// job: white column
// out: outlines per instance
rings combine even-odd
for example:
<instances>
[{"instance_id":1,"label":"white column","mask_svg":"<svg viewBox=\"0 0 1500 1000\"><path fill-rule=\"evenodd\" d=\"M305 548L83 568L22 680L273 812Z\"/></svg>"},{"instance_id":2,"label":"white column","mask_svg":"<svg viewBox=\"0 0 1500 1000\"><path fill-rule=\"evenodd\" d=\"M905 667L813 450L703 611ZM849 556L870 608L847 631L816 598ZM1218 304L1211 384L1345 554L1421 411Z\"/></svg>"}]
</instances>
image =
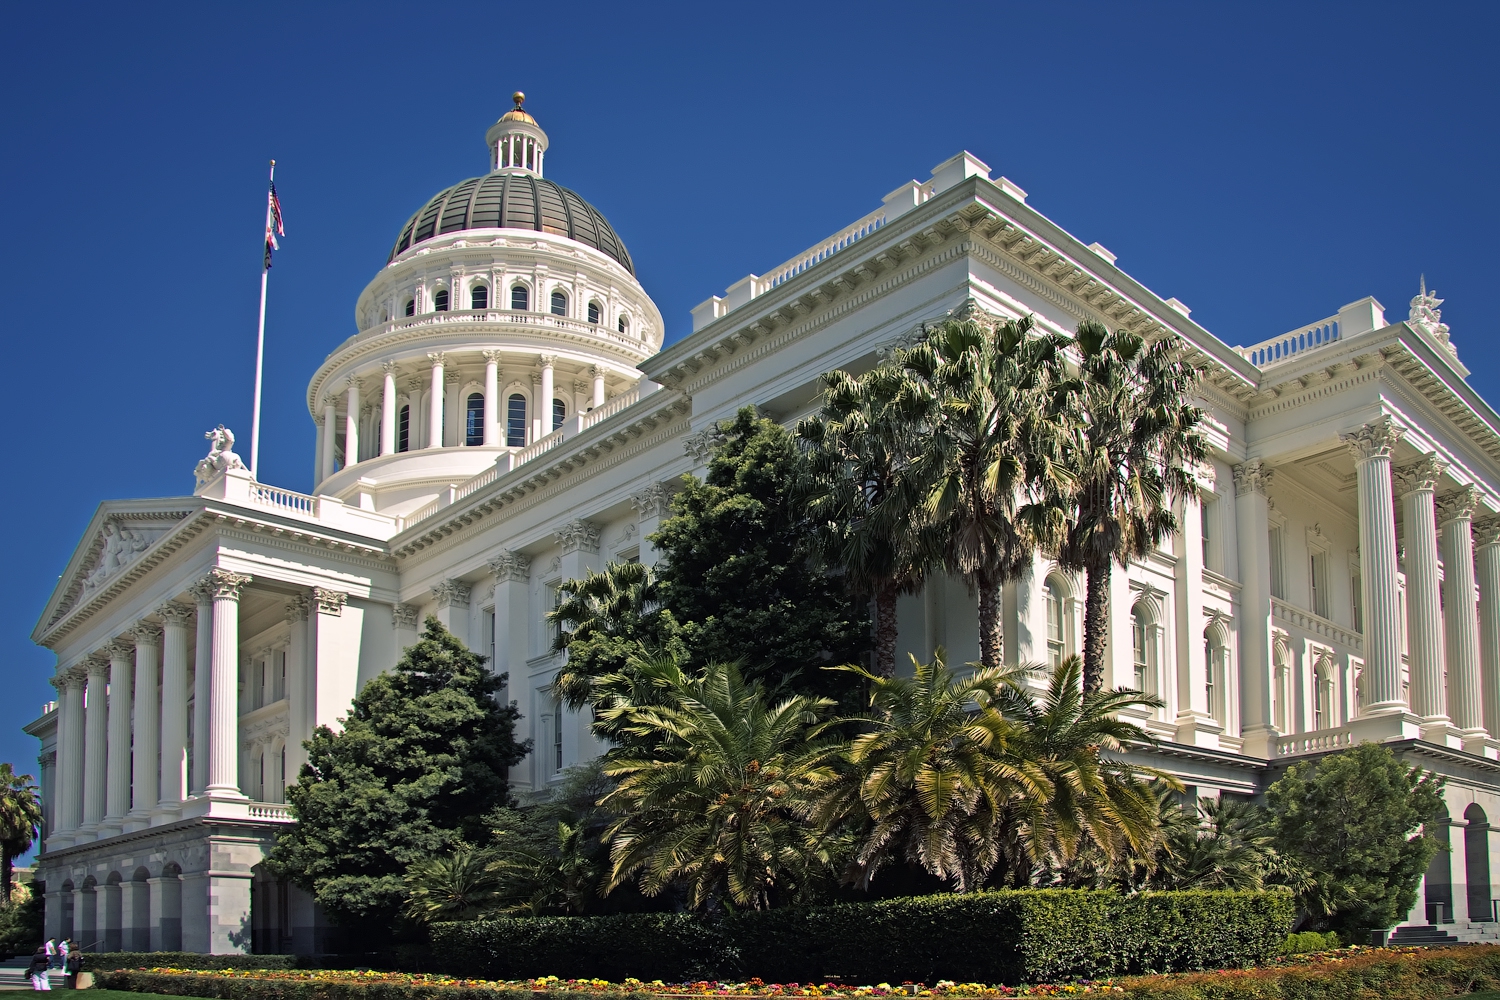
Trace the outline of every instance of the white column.
<instances>
[{"instance_id":1,"label":"white column","mask_svg":"<svg viewBox=\"0 0 1500 1000\"><path fill-rule=\"evenodd\" d=\"M502 443L499 424L498 367L502 352L495 350L486 350L482 352L485 362L484 401L484 444L488 446L498 445Z\"/></svg>"},{"instance_id":2,"label":"white column","mask_svg":"<svg viewBox=\"0 0 1500 1000\"><path fill-rule=\"evenodd\" d=\"M542 401L542 376L540 372L534 370L531 374L532 397L531 428L531 435L528 444L537 440L544 435L542 417L543 408Z\"/></svg>"},{"instance_id":3,"label":"white column","mask_svg":"<svg viewBox=\"0 0 1500 1000\"><path fill-rule=\"evenodd\" d=\"M287 696L289 700L289 731L286 746L286 780L293 781L305 760L305 751L301 745L310 735L307 714L307 666L309 597L301 593L287 601L285 605L290 634L287 655Z\"/></svg>"},{"instance_id":4,"label":"white column","mask_svg":"<svg viewBox=\"0 0 1500 1000\"><path fill-rule=\"evenodd\" d=\"M116 639L107 646L110 665L108 688L107 759L107 776L105 817L101 833L113 834L122 831L125 816L130 808L131 781L132 691L133 650L130 644ZM93 698L92 677L89 698Z\"/></svg>"},{"instance_id":5,"label":"white column","mask_svg":"<svg viewBox=\"0 0 1500 1000\"><path fill-rule=\"evenodd\" d=\"M168 817L175 814L188 789L186 768L188 680L188 628L193 618L193 609L180 604L168 603L156 610L164 623L161 735L161 777L157 811Z\"/></svg>"},{"instance_id":6,"label":"white column","mask_svg":"<svg viewBox=\"0 0 1500 1000\"><path fill-rule=\"evenodd\" d=\"M239 599L242 588L252 579L248 576L215 568L204 580L212 589L213 601L209 731L208 738L209 757L207 793L217 797L244 798L239 786L238 763L238 717Z\"/></svg>"},{"instance_id":7,"label":"white column","mask_svg":"<svg viewBox=\"0 0 1500 1000\"><path fill-rule=\"evenodd\" d=\"M162 628L152 623L142 622L131 629L130 634L135 641L133 738L132 749L132 791L129 828L140 829L150 825L150 817L159 800L158 756L161 727L158 685L158 662L163 636Z\"/></svg>"},{"instance_id":8,"label":"white column","mask_svg":"<svg viewBox=\"0 0 1500 1000\"><path fill-rule=\"evenodd\" d=\"M526 636L528 624L528 588L530 560L521 553L506 549L488 562L488 567L495 578L495 663L490 666L493 673L509 673L512 686L524 683L527 679L522 672L526 661Z\"/></svg>"},{"instance_id":9,"label":"white column","mask_svg":"<svg viewBox=\"0 0 1500 1000\"><path fill-rule=\"evenodd\" d=\"M335 468L336 436L336 405L331 397L324 402L324 412L322 442L323 446L321 459L320 482L332 476Z\"/></svg>"},{"instance_id":10,"label":"white column","mask_svg":"<svg viewBox=\"0 0 1500 1000\"><path fill-rule=\"evenodd\" d=\"M347 380L345 430L345 469L358 463L359 443L360 393L358 380L352 376Z\"/></svg>"},{"instance_id":11,"label":"white column","mask_svg":"<svg viewBox=\"0 0 1500 1000\"><path fill-rule=\"evenodd\" d=\"M1474 524L1477 579L1479 599L1480 650L1483 700L1483 716L1486 730L1492 738L1500 739L1500 518L1485 518Z\"/></svg>"},{"instance_id":12,"label":"white column","mask_svg":"<svg viewBox=\"0 0 1500 1000\"><path fill-rule=\"evenodd\" d=\"M395 453L398 412L395 378L397 367L396 362L388 361L382 365L383 376L380 453L383 456Z\"/></svg>"},{"instance_id":13,"label":"white column","mask_svg":"<svg viewBox=\"0 0 1500 1000\"><path fill-rule=\"evenodd\" d=\"M397 660L404 656L405 650L418 641L419 609L412 605L397 603L392 606L392 625L394 634Z\"/></svg>"},{"instance_id":14,"label":"white column","mask_svg":"<svg viewBox=\"0 0 1500 1000\"><path fill-rule=\"evenodd\" d=\"M1434 497L1435 484L1448 463L1431 454L1412 465L1395 472L1396 491L1403 500L1407 612L1407 651L1411 680L1411 711L1422 719L1425 736L1440 742L1444 740L1449 720L1445 690L1445 666Z\"/></svg>"},{"instance_id":15,"label":"white column","mask_svg":"<svg viewBox=\"0 0 1500 1000\"><path fill-rule=\"evenodd\" d=\"M1241 724L1245 753L1266 758L1273 757L1277 735L1271 715L1271 686L1273 673L1270 636L1271 621L1270 570L1267 551L1269 523L1268 489L1274 474L1264 461L1256 459L1234 467L1237 545L1241 588L1239 641Z\"/></svg>"},{"instance_id":16,"label":"white column","mask_svg":"<svg viewBox=\"0 0 1500 1000\"><path fill-rule=\"evenodd\" d=\"M467 644L470 640L468 633L468 616L471 592L471 586L461 581L452 579L443 581L433 588L436 616L445 628Z\"/></svg>"},{"instance_id":17,"label":"white column","mask_svg":"<svg viewBox=\"0 0 1500 1000\"><path fill-rule=\"evenodd\" d=\"M1444 497L1438 505L1442 536L1444 571L1444 625L1448 675L1448 711L1453 723L1464 739L1466 749L1482 749L1470 743L1484 737L1482 688L1477 613L1475 603L1475 569L1473 557L1472 517L1478 501L1478 492L1472 485Z\"/></svg>"},{"instance_id":18,"label":"white column","mask_svg":"<svg viewBox=\"0 0 1500 1000\"><path fill-rule=\"evenodd\" d=\"M208 783L210 708L210 691L213 624L213 592L206 581L200 581L188 589L196 601L196 616L194 678L193 684L194 700L192 746L191 793L202 796Z\"/></svg>"},{"instance_id":19,"label":"white column","mask_svg":"<svg viewBox=\"0 0 1500 1000\"><path fill-rule=\"evenodd\" d=\"M540 400L538 409L542 424L540 436L544 436L553 432L553 401L555 394L555 357L543 354L539 359L541 366Z\"/></svg>"},{"instance_id":20,"label":"white column","mask_svg":"<svg viewBox=\"0 0 1500 1000\"><path fill-rule=\"evenodd\" d=\"M605 403L605 372L602 366L595 365L591 368L592 380L592 406L597 408Z\"/></svg>"},{"instance_id":21,"label":"white column","mask_svg":"<svg viewBox=\"0 0 1500 1000\"><path fill-rule=\"evenodd\" d=\"M1362 577L1366 692L1365 715L1402 712L1407 708L1401 683L1400 610L1391 473L1391 453L1404 432L1387 415L1340 438L1350 447L1356 466L1358 486L1359 533Z\"/></svg>"},{"instance_id":22,"label":"white column","mask_svg":"<svg viewBox=\"0 0 1500 1000\"><path fill-rule=\"evenodd\" d=\"M441 352L427 354L431 364L431 386L429 394L428 448L441 448L443 441L443 421L444 369L445 355Z\"/></svg>"},{"instance_id":23,"label":"white column","mask_svg":"<svg viewBox=\"0 0 1500 1000\"><path fill-rule=\"evenodd\" d=\"M108 754L107 749L107 695L109 659L97 656L87 661L87 686L85 696L85 715L82 829L95 833L105 815Z\"/></svg>"},{"instance_id":24,"label":"white column","mask_svg":"<svg viewBox=\"0 0 1500 1000\"><path fill-rule=\"evenodd\" d=\"M57 833L70 833L83 823L85 733L83 693L86 673L76 667L61 673L54 679L59 691L58 750L58 796L56 810Z\"/></svg>"},{"instance_id":25,"label":"white column","mask_svg":"<svg viewBox=\"0 0 1500 1000\"><path fill-rule=\"evenodd\" d=\"M639 558L641 563L649 568L654 566L658 559L658 551L648 537L657 531L662 520L669 515L671 492L664 484L656 483L629 498L638 515Z\"/></svg>"}]
</instances>

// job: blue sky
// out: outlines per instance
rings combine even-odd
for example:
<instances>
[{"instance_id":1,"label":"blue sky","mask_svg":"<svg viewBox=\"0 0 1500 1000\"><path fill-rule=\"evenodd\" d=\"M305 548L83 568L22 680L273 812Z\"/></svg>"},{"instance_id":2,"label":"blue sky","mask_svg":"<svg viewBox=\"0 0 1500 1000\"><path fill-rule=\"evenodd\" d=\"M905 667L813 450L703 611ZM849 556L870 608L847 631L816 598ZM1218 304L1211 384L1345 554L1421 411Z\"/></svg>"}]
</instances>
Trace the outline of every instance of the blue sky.
<instances>
[{"instance_id":1,"label":"blue sky","mask_svg":"<svg viewBox=\"0 0 1500 1000\"><path fill-rule=\"evenodd\" d=\"M0 67L0 180L10 199L0 261L9 427L5 472L10 540L0 608L0 758L34 771L36 744L18 730L50 695L51 654L28 640L38 614L100 499L188 493L206 429L222 421L248 439L265 166L274 156L289 231L271 276L262 479L297 490L311 487L314 427L304 405L307 378L325 354L353 331L353 305L409 215L437 190L487 168L483 134L520 88L551 139L547 175L592 200L622 235L674 341L690 329L689 308L748 273L763 271L879 205L882 195L965 147L1031 193L1029 203L1087 242L1101 241L1138 280L1193 307L1193 317L1231 344L1254 342L1320 318L1369 293L1401 319L1424 271L1479 391L1500 403L1495 319L1484 314L1498 272L1500 67L1493 55L1500 5L1341 3L806 4L10 4Z\"/></svg>"}]
</instances>

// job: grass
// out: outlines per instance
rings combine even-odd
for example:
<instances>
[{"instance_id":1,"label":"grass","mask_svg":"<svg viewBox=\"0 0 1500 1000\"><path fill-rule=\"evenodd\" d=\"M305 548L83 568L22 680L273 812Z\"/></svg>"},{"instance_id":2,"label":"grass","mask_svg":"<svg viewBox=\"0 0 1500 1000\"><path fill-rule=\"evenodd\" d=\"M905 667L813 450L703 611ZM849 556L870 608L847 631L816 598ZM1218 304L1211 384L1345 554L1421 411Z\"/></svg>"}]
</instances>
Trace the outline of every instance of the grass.
<instances>
[{"instance_id":1,"label":"grass","mask_svg":"<svg viewBox=\"0 0 1500 1000\"><path fill-rule=\"evenodd\" d=\"M143 998L161 998L161 1000L184 1000L180 997L170 997L159 994L139 993L126 991L90 988L88 992L90 1000L143 1000Z\"/></svg>"}]
</instances>

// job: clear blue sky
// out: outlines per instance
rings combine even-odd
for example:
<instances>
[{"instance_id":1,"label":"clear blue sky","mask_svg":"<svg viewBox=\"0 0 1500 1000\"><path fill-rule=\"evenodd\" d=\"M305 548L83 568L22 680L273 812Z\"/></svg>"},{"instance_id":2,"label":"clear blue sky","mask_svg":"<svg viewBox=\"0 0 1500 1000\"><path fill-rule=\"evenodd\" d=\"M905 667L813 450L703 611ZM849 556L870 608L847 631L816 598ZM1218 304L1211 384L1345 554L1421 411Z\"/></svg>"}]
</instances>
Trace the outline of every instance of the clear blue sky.
<instances>
[{"instance_id":1,"label":"clear blue sky","mask_svg":"<svg viewBox=\"0 0 1500 1000\"><path fill-rule=\"evenodd\" d=\"M1421 272L1447 301L1443 314L1478 389L1499 403L1494 276L1500 269L1498 4L830 3L791 4L9 4L5 16L0 176L9 201L0 268L7 422L6 509L10 540L0 603L0 758L34 772L36 744L18 730L50 695L51 652L31 645L29 632L99 500L188 493L206 429L222 421L248 438L265 165L274 156L289 230L271 277L262 479L299 490L310 487L314 427L304 406L306 380L325 354L353 331L353 305L409 215L438 189L487 169L482 135L520 88L551 139L547 175L589 197L623 236L674 340L688 332L690 307L748 273L763 271L877 206L882 195L965 147L1030 192L1030 203L1087 242L1100 241L1145 285L1190 304L1195 318L1230 343L1251 343L1322 317L1369 293L1402 319Z\"/></svg>"}]
</instances>

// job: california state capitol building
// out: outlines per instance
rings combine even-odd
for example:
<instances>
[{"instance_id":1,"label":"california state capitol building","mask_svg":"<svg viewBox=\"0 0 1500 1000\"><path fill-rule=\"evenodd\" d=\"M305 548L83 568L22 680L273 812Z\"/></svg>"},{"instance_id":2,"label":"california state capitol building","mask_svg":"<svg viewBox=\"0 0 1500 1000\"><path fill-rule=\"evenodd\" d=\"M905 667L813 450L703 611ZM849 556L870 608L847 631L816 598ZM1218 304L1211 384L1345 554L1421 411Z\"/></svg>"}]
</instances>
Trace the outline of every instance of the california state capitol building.
<instances>
[{"instance_id":1,"label":"california state capitol building","mask_svg":"<svg viewBox=\"0 0 1500 1000\"><path fill-rule=\"evenodd\" d=\"M546 178L550 139L520 101L488 129L489 171L433 195L395 234L388 261L354 302L354 329L309 377L305 404L318 429L311 494L256 481L217 430L190 495L102 501L32 632L56 657L55 698L25 730L39 740L45 824L36 877L45 884L45 932L98 949L313 953L328 948L328 924L306 894L269 876L261 864L291 816L284 800L314 726L337 726L363 682L394 665L429 613L504 672L534 750L511 774L519 798L541 797L567 768L602 753L584 715L561 708L549 691L560 662L546 618L560 583L621 560L656 561L650 541L683 474L703 472L721 421L748 404L787 426L817 410L825 370L863 371L947 316L1035 317L1041 327L1070 333L1085 318L1154 338L1175 336L1205 373L1200 392L1213 454L1171 540L1112 579L1107 685L1143 688L1166 703L1138 720L1161 741L1139 759L1172 771L1198 796L1257 795L1291 763L1374 739L1447 779L1447 814L1435 831L1452 849L1433 860L1407 924L1435 924L1464 941L1495 936L1492 817L1500 809L1500 416L1477 392L1426 285L1400 314L1367 297L1249 346L1229 346L1191 319L1189 306L1136 283L1106 247L1082 242L1047 219L1019 187L964 151L871 203L873 211L760 275L748 275L692 310L692 334L663 350L664 325L621 237L584 197ZM1081 650L1083 581L1038 555L1030 572L1003 591L1006 660L1049 663ZM946 645L952 663L979 659L974 598L957 579L938 579L899 604L900 662Z\"/></svg>"}]
</instances>

